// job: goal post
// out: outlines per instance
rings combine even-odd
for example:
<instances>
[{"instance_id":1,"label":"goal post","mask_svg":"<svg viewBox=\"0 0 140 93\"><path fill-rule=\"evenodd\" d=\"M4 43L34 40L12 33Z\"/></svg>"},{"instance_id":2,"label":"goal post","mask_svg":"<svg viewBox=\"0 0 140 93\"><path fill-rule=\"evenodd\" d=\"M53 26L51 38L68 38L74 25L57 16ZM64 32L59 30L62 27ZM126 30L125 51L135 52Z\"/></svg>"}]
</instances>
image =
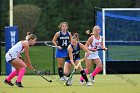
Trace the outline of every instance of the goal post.
<instances>
[{"instance_id":1,"label":"goal post","mask_svg":"<svg viewBox=\"0 0 140 93\"><path fill-rule=\"evenodd\" d=\"M96 24L100 26L101 28L101 30L104 41L103 40L104 45L107 45L108 40L110 42L116 42L120 41L122 42L129 41L128 37L130 36L128 35L132 36L131 34L134 32L139 34L140 30L139 32L136 30L140 28L138 26L137 29L134 29L136 27L132 27L131 26L139 24L138 22L140 22L140 8L103 8L98 11L97 12L97 17L96 15L97 20ZM104 50L102 54L103 68L103 75L106 75L106 61L108 58L107 59L106 54ZM140 41L140 40L133 37L131 41ZM119 23L122 25L116 26L118 23L116 22L115 24L115 21L121 22ZM113 34L108 35L109 31L110 31L113 30L112 33ZM119 37L117 37L117 35L118 35L120 34L118 33L123 34L123 35ZM122 33L121 30L124 30L125 28L127 29L123 32ZM130 31L131 31L132 30L133 30L133 32L130 33ZM116 31L119 31L121 32L118 32L116 33ZM124 39L125 35L127 35L126 38L125 37ZM112 29L109 28L113 27L112 28ZM107 50L110 51L110 50L111 49ZM108 22L113 22L111 23ZM121 59L116 59L119 60ZM126 60L128 59L123 59ZM133 25L132 23L133 21ZM133 29L130 29L132 28L133 28ZM129 32L129 33L128 33L126 32ZM117 34L116 36L115 35L116 34ZM123 46L122 44L121 46ZM125 22L122 22L123 21ZM129 44L128 45L129 47Z\"/></svg>"}]
</instances>

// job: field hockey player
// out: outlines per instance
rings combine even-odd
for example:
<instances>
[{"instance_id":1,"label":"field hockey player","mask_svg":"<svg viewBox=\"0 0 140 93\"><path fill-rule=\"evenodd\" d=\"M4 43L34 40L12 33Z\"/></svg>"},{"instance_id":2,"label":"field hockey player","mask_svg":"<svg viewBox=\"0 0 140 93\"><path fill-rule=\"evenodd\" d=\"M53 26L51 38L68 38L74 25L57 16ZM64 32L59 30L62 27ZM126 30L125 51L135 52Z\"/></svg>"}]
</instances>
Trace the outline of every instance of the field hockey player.
<instances>
[{"instance_id":1,"label":"field hockey player","mask_svg":"<svg viewBox=\"0 0 140 93\"><path fill-rule=\"evenodd\" d=\"M13 46L6 54L5 57L7 62L9 62L15 69L14 71L10 73L10 74L4 81L4 83L10 85L10 86L14 86L14 85L11 81L17 74L18 76L18 77L15 83L15 85L17 85L19 87L23 87L22 83L21 82L25 72L26 72L26 67L27 67L32 70L34 69L32 66L29 55L28 51L29 53L29 45L34 45L36 43L37 37L33 34L29 33L26 37L26 40L24 40L20 41ZM22 59L20 53L21 53L24 52L25 54L25 60Z\"/></svg>"},{"instance_id":2,"label":"field hockey player","mask_svg":"<svg viewBox=\"0 0 140 93\"><path fill-rule=\"evenodd\" d=\"M65 60L64 68L64 72L65 76L69 77L70 75L70 71L71 63L73 65L74 69L79 69L80 71L80 73L86 82L86 85L89 86L92 84L89 82L85 72L80 64L78 68L77 65L79 63L80 57L80 49L82 49L87 53L87 57L90 51L89 51L83 44L79 43L79 37L77 33L75 33L72 37L71 43L68 47L68 51L67 56Z\"/></svg>"},{"instance_id":3,"label":"field hockey player","mask_svg":"<svg viewBox=\"0 0 140 93\"><path fill-rule=\"evenodd\" d=\"M98 26L94 26L93 29L91 36L90 36L85 45L89 50L90 51L92 52L90 54L85 61L86 63L86 69L85 70L86 74L88 74L91 67L93 61L96 65L96 68L94 70L90 75L90 77L93 83L96 81L94 79L97 74L102 71L102 66L103 66L100 58L98 54L98 51L96 50L100 49L107 50L107 49L103 44L103 40L102 36L98 35L100 34L100 27ZM83 84L84 82L84 80L82 76L80 79L80 83Z\"/></svg>"},{"instance_id":4,"label":"field hockey player","mask_svg":"<svg viewBox=\"0 0 140 93\"><path fill-rule=\"evenodd\" d=\"M63 74L63 64L65 59L64 59L66 56L67 52L67 48L70 42L71 38L72 37L70 31L69 33L68 28L69 26L67 22L61 22L59 26L58 26L60 30L60 31L57 32L54 36L52 42L54 45L54 46L58 47L56 49L56 56L58 63L58 73L61 81L65 80L65 78Z\"/></svg>"}]
</instances>

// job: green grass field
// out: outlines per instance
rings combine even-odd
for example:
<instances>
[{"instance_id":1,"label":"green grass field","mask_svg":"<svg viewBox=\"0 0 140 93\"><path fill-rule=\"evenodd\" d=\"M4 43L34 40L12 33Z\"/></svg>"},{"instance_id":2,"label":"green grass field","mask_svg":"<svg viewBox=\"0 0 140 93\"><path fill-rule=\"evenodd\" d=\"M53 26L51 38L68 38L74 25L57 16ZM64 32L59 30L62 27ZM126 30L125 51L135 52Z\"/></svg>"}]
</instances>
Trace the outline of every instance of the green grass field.
<instances>
[{"instance_id":1,"label":"green grass field","mask_svg":"<svg viewBox=\"0 0 140 93\"><path fill-rule=\"evenodd\" d=\"M28 69L27 70L25 77L24 75L23 82L24 88L17 88L16 86L12 87L9 86L3 83L3 79L4 80L6 76L0 76L0 93L140 93L140 74L124 74L117 75L119 74L111 75L105 75L107 76L102 75L98 75L96 78L96 83L93 85L89 87L84 85L84 86L79 84L79 75L75 75L74 77L73 84L72 86L63 86L62 82L59 81L58 76L59 75L52 75L48 76L48 78L53 80L53 82L51 83L49 83L43 79L39 76L33 75L28 75L30 74L34 74L33 72ZM30 47L30 56L33 66L38 70L44 71L46 70L50 70L52 74L53 72L53 66L52 61L53 63L52 54L53 56L52 48L44 46L32 46L34 47ZM121 56L122 58L124 54L117 55L116 53L118 53L118 49L117 47L115 48L110 48L111 52L108 53L111 53L110 57L112 58L121 59ZM2 73L5 74L5 62L4 55L5 55L4 51L4 47L2 47ZM136 55L136 59L140 58L139 57L139 48L137 47L136 46L136 50L132 52L130 52L130 55ZM57 74L57 61L54 62L56 62L55 66L55 70ZM122 47L125 48L126 50L130 50L129 47ZM85 66L84 62L83 64L82 63L83 67ZM14 78L13 82L14 82L16 78ZM83 57L83 53L82 51L82 55ZM130 56L128 55L127 55L128 57Z\"/></svg>"},{"instance_id":2,"label":"green grass field","mask_svg":"<svg viewBox=\"0 0 140 93\"><path fill-rule=\"evenodd\" d=\"M33 65L36 69L44 71L46 70L50 70L52 74L53 72L53 49L49 47L45 46L34 46L30 47L29 53L31 60L31 61ZM109 53L108 57L111 59L116 60L139 60L140 50L139 46L111 46L107 47L109 48L108 55ZM3 46L2 49L2 73L5 74L5 54L4 50L5 50ZM55 60L55 73L57 73L57 60ZM31 74L33 73L29 70L25 73L27 74ZM85 52L81 51L81 57L84 57L84 53ZM82 66L85 67L85 66L84 62ZM129 51L132 50L134 51Z\"/></svg>"},{"instance_id":3,"label":"green grass field","mask_svg":"<svg viewBox=\"0 0 140 93\"><path fill-rule=\"evenodd\" d=\"M50 72L53 73L53 49L49 47L45 46L33 46L31 47L30 48L29 53L32 64L33 65L35 69L43 71L48 70L52 71ZM2 48L2 73L5 74L5 59L4 55L5 57L5 51L3 50L5 50L3 46ZM55 73L57 73L57 61L55 58ZM32 71L29 70L25 73L28 74L33 74ZM84 57L83 54L84 54L82 50L81 53L83 58Z\"/></svg>"},{"instance_id":4,"label":"green grass field","mask_svg":"<svg viewBox=\"0 0 140 93\"><path fill-rule=\"evenodd\" d=\"M59 81L58 76L51 75L47 77L50 79L52 79L53 82L51 83L48 82L43 79L39 76L33 75L28 75L24 76L23 81L24 88L18 88L17 86L13 86L13 87L7 85L3 83L3 81L5 78L5 76L0 76L0 93L140 93L140 75L138 74L131 75L133 74L131 74L119 75L115 74L117 75L98 75L96 78L96 83L91 86L80 85L78 81L79 77L79 75L75 75L73 78L73 85L71 86L65 86ZM14 78L13 82L14 82L16 78Z\"/></svg>"}]
</instances>

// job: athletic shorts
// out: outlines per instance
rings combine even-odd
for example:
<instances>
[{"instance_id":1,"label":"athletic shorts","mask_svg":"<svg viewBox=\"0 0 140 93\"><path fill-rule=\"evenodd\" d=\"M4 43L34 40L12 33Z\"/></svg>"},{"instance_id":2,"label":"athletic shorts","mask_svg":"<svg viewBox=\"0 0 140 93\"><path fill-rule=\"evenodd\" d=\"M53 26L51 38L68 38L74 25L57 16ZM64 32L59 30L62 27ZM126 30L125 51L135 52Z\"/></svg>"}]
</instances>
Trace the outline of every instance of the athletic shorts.
<instances>
[{"instance_id":1,"label":"athletic shorts","mask_svg":"<svg viewBox=\"0 0 140 93\"><path fill-rule=\"evenodd\" d=\"M70 63L71 63L70 60L65 60L65 62ZM80 60L80 58L76 58L75 60L74 58L74 63L76 60Z\"/></svg>"},{"instance_id":2,"label":"athletic shorts","mask_svg":"<svg viewBox=\"0 0 140 93\"><path fill-rule=\"evenodd\" d=\"M6 58L6 62L11 63L15 58L16 60L17 56L13 54L6 53L5 58Z\"/></svg>"},{"instance_id":3,"label":"athletic shorts","mask_svg":"<svg viewBox=\"0 0 140 93\"><path fill-rule=\"evenodd\" d=\"M95 59L100 58L97 51L95 52L91 52L89 56L88 55L87 59Z\"/></svg>"},{"instance_id":4,"label":"athletic shorts","mask_svg":"<svg viewBox=\"0 0 140 93\"><path fill-rule=\"evenodd\" d=\"M67 49L63 49L61 50L57 48L56 49L56 58L65 58L67 54L68 50L67 52Z\"/></svg>"}]
</instances>

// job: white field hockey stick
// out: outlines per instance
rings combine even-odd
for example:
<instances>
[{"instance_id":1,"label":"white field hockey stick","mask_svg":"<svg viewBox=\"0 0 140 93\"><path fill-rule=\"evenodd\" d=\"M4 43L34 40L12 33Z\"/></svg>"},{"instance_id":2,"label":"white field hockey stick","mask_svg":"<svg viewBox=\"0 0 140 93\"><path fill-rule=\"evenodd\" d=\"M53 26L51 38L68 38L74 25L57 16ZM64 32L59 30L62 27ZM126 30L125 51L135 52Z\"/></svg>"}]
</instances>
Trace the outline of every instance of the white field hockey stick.
<instances>
[{"instance_id":1,"label":"white field hockey stick","mask_svg":"<svg viewBox=\"0 0 140 93\"><path fill-rule=\"evenodd\" d=\"M44 42L46 46L52 47L55 48L58 46L51 45L46 42Z\"/></svg>"},{"instance_id":2,"label":"white field hockey stick","mask_svg":"<svg viewBox=\"0 0 140 93\"><path fill-rule=\"evenodd\" d=\"M73 69L73 70L68 79L66 82L65 84L64 82L64 85L69 86L68 82L71 81L71 80L73 76L76 71L76 69ZM84 58L79 60L79 62L76 67L77 68L81 65L81 61L82 62L88 57L84 57Z\"/></svg>"}]
</instances>

